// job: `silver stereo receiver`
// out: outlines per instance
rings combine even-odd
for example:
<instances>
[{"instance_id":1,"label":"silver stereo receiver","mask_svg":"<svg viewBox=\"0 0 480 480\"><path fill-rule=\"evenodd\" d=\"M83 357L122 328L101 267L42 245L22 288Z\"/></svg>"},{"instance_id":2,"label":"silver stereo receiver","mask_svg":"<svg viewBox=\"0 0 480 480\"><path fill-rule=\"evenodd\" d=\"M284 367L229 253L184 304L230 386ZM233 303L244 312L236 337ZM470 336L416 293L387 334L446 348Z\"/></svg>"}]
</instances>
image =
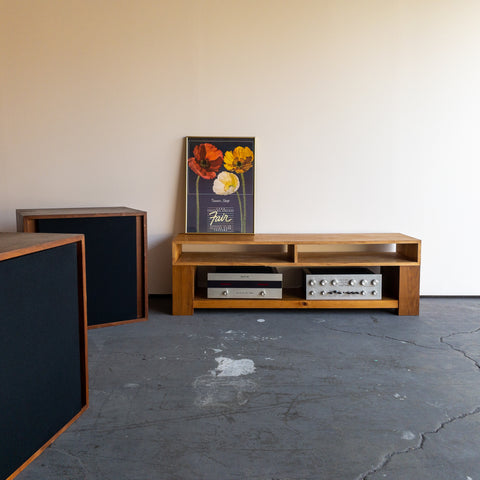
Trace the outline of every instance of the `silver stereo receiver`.
<instances>
[{"instance_id":1,"label":"silver stereo receiver","mask_svg":"<svg viewBox=\"0 0 480 480\"><path fill-rule=\"evenodd\" d=\"M333 267L329 268L310 268L304 270L305 290L306 299L337 300L369 300L382 298L382 275L375 273L367 268L343 267Z\"/></svg>"},{"instance_id":2,"label":"silver stereo receiver","mask_svg":"<svg viewBox=\"0 0 480 480\"><path fill-rule=\"evenodd\" d=\"M207 298L237 298L260 299L282 299L282 283L283 277L282 273L278 273L276 269L272 267L261 267L250 266L246 267L216 267L215 272L211 272L207 273Z\"/></svg>"}]
</instances>

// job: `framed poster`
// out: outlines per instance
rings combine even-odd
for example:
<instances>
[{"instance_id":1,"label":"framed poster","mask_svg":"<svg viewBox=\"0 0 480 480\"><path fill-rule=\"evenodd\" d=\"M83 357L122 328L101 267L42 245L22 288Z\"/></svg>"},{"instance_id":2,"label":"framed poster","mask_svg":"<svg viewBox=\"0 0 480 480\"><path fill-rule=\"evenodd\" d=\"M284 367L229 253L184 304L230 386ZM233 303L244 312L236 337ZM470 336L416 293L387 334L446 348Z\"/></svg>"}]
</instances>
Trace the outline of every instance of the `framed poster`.
<instances>
[{"instance_id":1,"label":"framed poster","mask_svg":"<svg viewBox=\"0 0 480 480\"><path fill-rule=\"evenodd\" d=\"M254 233L254 187L255 137L186 137L186 233Z\"/></svg>"}]
</instances>

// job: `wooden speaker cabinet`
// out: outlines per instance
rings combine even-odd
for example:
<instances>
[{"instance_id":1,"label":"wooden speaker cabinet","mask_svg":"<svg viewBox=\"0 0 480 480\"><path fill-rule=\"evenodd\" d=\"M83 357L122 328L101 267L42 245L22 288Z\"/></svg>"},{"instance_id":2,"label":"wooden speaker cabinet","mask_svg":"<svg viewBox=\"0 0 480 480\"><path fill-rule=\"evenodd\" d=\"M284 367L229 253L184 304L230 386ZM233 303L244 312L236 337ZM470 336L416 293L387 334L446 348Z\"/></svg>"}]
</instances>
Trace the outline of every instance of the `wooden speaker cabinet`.
<instances>
[{"instance_id":1,"label":"wooden speaker cabinet","mask_svg":"<svg viewBox=\"0 0 480 480\"><path fill-rule=\"evenodd\" d=\"M14 233L0 233L0 384L2 388L0 396L0 429L2 440L0 451L0 478L9 480L15 477L82 414L88 406L86 294L84 243L83 235L69 235Z\"/></svg>"},{"instance_id":2,"label":"wooden speaker cabinet","mask_svg":"<svg viewBox=\"0 0 480 480\"><path fill-rule=\"evenodd\" d=\"M146 320L148 316L148 304L146 264L147 244L147 223L146 212L124 207L91 208L21 209L17 210L17 230L27 232L54 233L79 233L85 235L87 288L87 309L88 329Z\"/></svg>"}]
</instances>

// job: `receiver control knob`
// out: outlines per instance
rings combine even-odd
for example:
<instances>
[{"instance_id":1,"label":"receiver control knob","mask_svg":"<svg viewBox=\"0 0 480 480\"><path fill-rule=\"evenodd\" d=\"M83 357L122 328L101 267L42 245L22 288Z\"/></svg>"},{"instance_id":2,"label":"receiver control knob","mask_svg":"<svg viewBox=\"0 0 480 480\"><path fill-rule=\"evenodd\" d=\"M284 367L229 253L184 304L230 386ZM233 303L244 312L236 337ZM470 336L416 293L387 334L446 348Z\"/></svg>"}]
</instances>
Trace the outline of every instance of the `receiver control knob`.
<instances>
[{"instance_id":1,"label":"receiver control knob","mask_svg":"<svg viewBox=\"0 0 480 480\"><path fill-rule=\"evenodd\" d=\"M314 286L316 282L314 281L316 280L312 279L309 281L309 285L312 286Z\"/></svg>"},{"instance_id":2,"label":"receiver control knob","mask_svg":"<svg viewBox=\"0 0 480 480\"><path fill-rule=\"evenodd\" d=\"M259 292L260 296L266 296L266 292L267 291L263 290Z\"/></svg>"},{"instance_id":3,"label":"receiver control knob","mask_svg":"<svg viewBox=\"0 0 480 480\"><path fill-rule=\"evenodd\" d=\"M377 291L375 290L374 290L370 293L372 293L372 295L376 296L377 295Z\"/></svg>"},{"instance_id":4,"label":"receiver control knob","mask_svg":"<svg viewBox=\"0 0 480 480\"><path fill-rule=\"evenodd\" d=\"M327 283L328 282L324 279L323 278L320 282L320 285L325 286Z\"/></svg>"},{"instance_id":5,"label":"receiver control knob","mask_svg":"<svg viewBox=\"0 0 480 480\"><path fill-rule=\"evenodd\" d=\"M312 296L316 293L315 292L314 290L310 290L309 293L310 296Z\"/></svg>"},{"instance_id":6,"label":"receiver control knob","mask_svg":"<svg viewBox=\"0 0 480 480\"><path fill-rule=\"evenodd\" d=\"M227 290L226 290L222 292L223 296L228 296L229 295L229 291Z\"/></svg>"},{"instance_id":7,"label":"receiver control knob","mask_svg":"<svg viewBox=\"0 0 480 480\"><path fill-rule=\"evenodd\" d=\"M361 293L362 296L365 296L366 295L366 291L364 290L362 290Z\"/></svg>"},{"instance_id":8,"label":"receiver control knob","mask_svg":"<svg viewBox=\"0 0 480 480\"><path fill-rule=\"evenodd\" d=\"M372 285L375 286L379 284L377 283L379 283L377 279L373 279L371 282Z\"/></svg>"},{"instance_id":9,"label":"receiver control knob","mask_svg":"<svg viewBox=\"0 0 480 480\"><path fill-rule=\"evenodd\" d=\"M368 282L364 279L363 278L360 282L360 285L365 286L367 286Z\"/></svg>"},{"instance_id":10,"label":"receiver control knob","mask_svg":"<svg viewBox=\"0 0 480 480\"><path fill-rule=\"evenodd\" d=\"M356 284L356 280L355 279L351 279L349 282L349 283L350 286L354 286Z\"/></svg>"},{"instance_id":11,"label":"receiver control knob","mask_svg":"<svg viewBox=\"0 0 480 480\"><path fill-rule=\"evenodd\" d=\"M332 287L333 286L336 286L338 283L339 282L335 279L334 278L331 282Z\"/></svg>"},{"instance_id":12,"label":"receiver control knob","mask_svg":"<svg viewBox=\"0 0 480 480\"><path fill-rule=\"evenodd\" d=\"M323 290L319 293L322 295L326 295L328 293L324 290Z\"/></svg>"}]
</instances>

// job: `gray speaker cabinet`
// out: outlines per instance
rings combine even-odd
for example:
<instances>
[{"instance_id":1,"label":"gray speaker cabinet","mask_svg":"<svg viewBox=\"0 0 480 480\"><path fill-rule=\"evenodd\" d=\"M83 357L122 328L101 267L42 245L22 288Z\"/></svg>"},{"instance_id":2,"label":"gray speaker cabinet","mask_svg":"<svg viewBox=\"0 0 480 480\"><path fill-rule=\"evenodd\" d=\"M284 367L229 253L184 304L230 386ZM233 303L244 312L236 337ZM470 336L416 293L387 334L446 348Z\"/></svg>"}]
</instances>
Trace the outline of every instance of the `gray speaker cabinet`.
<instances>
[{"instance_id":1,"label":"gray speaker cabinet","mask_svg":"<svg viewBox=\"0 0 480 480\"><path fill-rule=\"evenodd\" d=\"M0 429L2 440L0 451L0 478L11 480L23 470L37 457L88 408L86 296L84 243L83 235L66 235L31 233L0 233L0 384L2 389L0 396Z\"/></svg>"},{"instance_id":2,"label":"gray speaker cabinet","mask_svg":"<svg viewBox=\"0 0 480 480\"><path fill-rule=\"evenodd\" d=\"M98 207L90 208L17 209L17 231L47 233L79 233L85 235L87 292L87 309L88 329L147 320L148 314L147 273L147 216L146 212L125 207Z\"/></svg>"}]
</instances>

